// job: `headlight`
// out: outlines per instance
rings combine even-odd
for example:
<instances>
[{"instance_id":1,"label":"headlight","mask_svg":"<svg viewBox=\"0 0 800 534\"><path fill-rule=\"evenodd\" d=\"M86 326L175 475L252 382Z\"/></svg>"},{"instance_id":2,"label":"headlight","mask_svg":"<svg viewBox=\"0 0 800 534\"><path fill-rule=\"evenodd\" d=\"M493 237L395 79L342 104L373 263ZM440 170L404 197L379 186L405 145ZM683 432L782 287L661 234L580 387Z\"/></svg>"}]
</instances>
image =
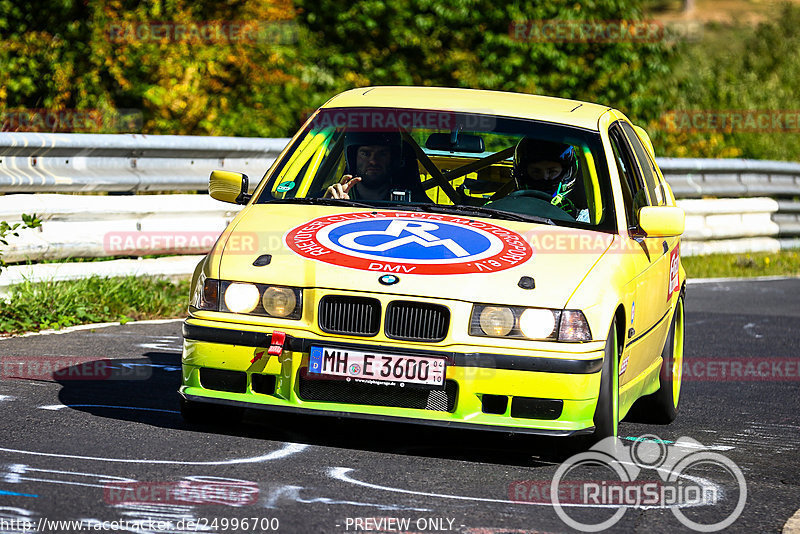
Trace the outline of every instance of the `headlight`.
<instances>
[{"instance_id":1,"label":"headlight","mask_svg":"<svg viewBox=\"0 0 800 534\"><path fill-rule=\"evenodd\" d=\"M482 331L485 335L500 337L508 335L514 327L514 315L511 309L503 307L485 307L480 311L479 318L479 324Z\"/></svg>"},{"instance_id":2,"label":"headlight","mask_svg":"<svg viewBox=\"0 0 800 534\"><path fill-rule=\"evenodd\" d=\"M270 286L264 291L262 299L262 304L266 313L272 316L281 317L286 317L292 314L297 309L297 299L294 290L284 287L280 287Z\"/></svg>"},{"instance_id":3,"label":"headlight","mask_svg":"<svg viewBox=\"0 0 800 534\"><path fill-rule=\"evenodd\" d=\"M590 341L592 338L588 323L582 312L575 310L557 310L541 308L532 308L475 304L473 308L470 324L470 336L501 337L537 340L554 340L570 342Z\"/></svg>"},{"instance_id":4,"label":"headlight","mask_svg":"<svg viewBox=\"0 0 800 534\"><path fill-rule=\"evenodd\" d=\"M227 286L224 292L224 302L226 307L231 311L235 313L247 313L251 312L258 306L260 294L258 289L255 285L248 283L234 282Z\"/></svg>"},{"instance_id":5,"label":"headlight","mask_svg":"<svg viewBox=\"0 0 800 534\"><path fill-rule=\"evenodd\" d=\"M202 295L197 288L193 304L199 309L292 319L300 319L302 314L302 289L245 282L206 279ZM206 294L210 295L221 295L215 297L220 304L215 307L208 307L198 306L197 302L202 302L201 296Z\"/></svg>"},{"instance_id":6,"label":"headlight","mask_svg":"<svg viewBox=\"0 0 800 534\"><path fill-rule=\"evenodd\" d=\"M534 339L545 339L551 337L554 332L556 325L556 317L553 311L548 309L526 309L520 314L519 321L519 328L521 333L526 337Z\"/></svg>"}]
</instances>

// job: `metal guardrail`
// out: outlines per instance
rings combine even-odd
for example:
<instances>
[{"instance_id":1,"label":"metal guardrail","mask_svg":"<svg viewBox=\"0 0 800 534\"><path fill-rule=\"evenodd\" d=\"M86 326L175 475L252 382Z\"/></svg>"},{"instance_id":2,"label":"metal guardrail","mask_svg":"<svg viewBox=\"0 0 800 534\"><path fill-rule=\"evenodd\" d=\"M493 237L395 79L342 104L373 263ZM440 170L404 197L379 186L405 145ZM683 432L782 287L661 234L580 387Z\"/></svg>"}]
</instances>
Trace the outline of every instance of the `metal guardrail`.
<instances>
[{"instance_id":1,"label":"metal guardrail","mask_svg":"<svg viewBox=\"0 0 800 534\"><path fill-rule=\"evenodd\" d=\"M0 193L142 192L206 190L210 171L219 168L248 173L253 188L285 146L289 139L175 136L23 133L0 133ZM17 221L21 213L38 213L44 220L44 228L27 232L3 251L8 262L76 257L135 256L157 253L195 254L220 232L239 208L196 195L102 197L93 195L33 194L0 196L0 220ZM687 215L687 226L682 253L690 255L714 252L741 252L800 246L800 163L736 159L730 160L658 158L658 164ZM172 232L183 233L185 241L168 240ZM125 244L135 237L133 248Z\"/></svg>"},{"instance_id":2,"label":"metal guardrail","mask_svg":"<svg viewBox=\"0 0 800 534\"><path fill-rule=\"evenodd\" d=\"M288 139L117 134L0 133L0 192L151 191L206 190L209 171L220 168L248 173L255 185L287 143ZM730 198L762 196L789 198L800 196L800 163L759 160L658 158L657 163L672 187L677 198L701 198L707 196Z\"/></svg>"},{"instance_id":3,"label":"metal guardrail","mask_svg":"<svg viewBox=\"0 0 800 534\"><path fill-rule=\"evenodd\" d=\"M726 159L703 159L657 158L657 164L672 188L676 198L701 198L707 196L728 198L751 197L800 197L800 163L764 160Z\"/></svg>"},{"instance_id":4,"label":"metal guardrail","mask_svg":"<svg viewBox=\"0 0 800 534\"><path fill-rule=\"evenodd\" d=\"M206 190L209 173L215 169L229 169L249 174L254 187L287 143L288 139L119 134L0 133L0 193L22 192L29 193L56 192L121 192Z\"/></svg>"}]
</instances>

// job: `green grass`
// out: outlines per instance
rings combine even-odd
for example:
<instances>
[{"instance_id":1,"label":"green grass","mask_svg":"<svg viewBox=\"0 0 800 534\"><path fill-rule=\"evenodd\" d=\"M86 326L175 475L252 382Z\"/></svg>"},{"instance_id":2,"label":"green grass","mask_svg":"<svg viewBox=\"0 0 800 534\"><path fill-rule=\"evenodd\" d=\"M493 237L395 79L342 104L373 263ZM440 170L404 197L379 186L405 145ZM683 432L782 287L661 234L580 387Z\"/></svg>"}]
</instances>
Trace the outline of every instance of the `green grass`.
<instances>
[{"instance_id":1,"label":"green grass","mask_svg":"<svg viewBox=\"0 0 800 534\"><path fill-rule=\"evenodd\" d=\"M682 262L689 278L755 277L760 276L800 275L800 251L785 250L780 252L736 254L718 254L703 256L695 256L683 257Z\"/></svg>"},{"instance_id":2,"label":"green grass","mask_svg":"<svg viewBox=\"0 0 800 534\"><path fill-rule=\"evenodd\" d=\"M58 329L78 324L119 321L123 323L133 320L178 317L185 316L189 297L189 281L183 281L175 284L167 280L131 277L119 278L103 278L95 276L82 280L32 283L28 282L11 287L9 302L0 303L0 335L47 329Z\"/></svg>"}]
</instances>

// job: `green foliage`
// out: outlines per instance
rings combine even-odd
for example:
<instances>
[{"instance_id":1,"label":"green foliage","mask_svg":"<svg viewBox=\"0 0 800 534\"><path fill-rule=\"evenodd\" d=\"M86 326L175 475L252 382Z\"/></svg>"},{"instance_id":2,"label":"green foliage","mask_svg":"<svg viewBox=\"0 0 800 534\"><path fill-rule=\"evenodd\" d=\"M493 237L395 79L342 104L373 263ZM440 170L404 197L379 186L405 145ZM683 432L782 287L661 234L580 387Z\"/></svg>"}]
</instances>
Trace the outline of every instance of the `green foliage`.
<instances>
[{"instance_id":1,"label":"green foliage","mask_svg":"<svg viewBox=\"0 0 800 534\"><path fill-rule=\"evenodd\" d=\"M11 333L61 328L85 323L126 321L167 317L180 317L185 315L189 292L189 281L183 281L177 284L164 280L131 277L121 278L103 278L95 276L83 280L35 283L27 282L12 287L9 298L0 308L0 333Z\"/></svg>"},{"instance_id":2,"label":"green foliage","mask_svg":"<svg viewBox=\"0 0 800 534\"><path fill-rule=\"evenodd\" d=\"M22 222L18 223L10 224L6 221L0 221L0 245L8 245L7 237L11 236L18 237L19 235L18 230L21 226L24 229L33 229L41 226L41 221L36 214L30 215L22 214ZM0 250L0 272L6 265L2 258L2 250Z\"/></svg>"},{"instance_id":3,"label":"green foliage","mask_svg":"<svg viewBox=\"0 0 800 534\"><path fill-rule=\"evenodd\" d=\"M800 84L800 31L800 6L786 4L768 20L756 27L742 26L711 26L706 28L702 41L685 44L681 50L671 76L666 80L664 100L670 103L666 110L703 110L710 111L751 110L766 111L770 115L783 111L795 114L794 131L722 131L715 132L667 131L664 124L653 120L648 128L658 154L680 157L735 157L786 160L800 160L800 123L796 120L800 114L796 89ZM766 129L779 128L773 123Z\"/></svg>"},{"instance_id":4,"label":"green foliage","mask_svg":"<svg viewBox=\"0 0 800 534\"><path fill-rule=\"evenodd\" d=\"M800 275L800 256L796 250L784 250L777 252L772 252L737 254L717 254L701 256L686 256L682 258L683 264L689 278L717 278L740 277L775 276L793 276Z\"/></svg>"},{"instance_id":5,"label":"green foliage","mask_svg":"<svg viewBox=\"0 0 800 534\"><path fill-rule=\"evenodd\" d=\"M20 109L75 110L95 110L104 118L113 118L116 109L140 109L144 116L143 133L173 134L282 136L295 127L302 103L287 106L286 86L297 85L297 47L287 39L271 38L270 28L293 21L294 11L288 0L250 1L223 3L208 1L192 2L180 0L138 3L115 0L61 0L54 2L0 0L0 112ZM266 38L242 38L241 33L229 38L190 36L176 39L160 38L136 31L166 22L174 26L210 21L234 25L245 22L258 29L267 30ZM96 131L112 131L113 122L105 119ZM117 28L128 28L134 31L115 34Z\"/></svg>"},{"instance_id":6,"label":"green foliage","mask_svg":"<svg viewBox=\"0 0 800 534\"><path fill-rule=\"evenodd\" d=\"M117 109L143 110L143 133L258 136L291 136L307 114L340 90L367 85L432 85L518 91L605 102L624 109L634 117L650 120L660 104L658 93L647 88L647 79L666 75L668 48L662 43L541 43L516 40L508 33L511 22L562 19L605 21L643 19L637 1L498 3L487 0L400 0L391 3L363 0L344 4L335 1L245 0L234 2L159 0L144 3L115 0L59 0L55 2L0 0L0 111L18 109L93 109L107 116ZM242 21L265 25L290 24L292 38L238 41L191 39L176 40L142 37L134 31L116 32L120 28L135 28L164 21L179 24L204 21Z\"/></svg>"},{"instance_id":7,"label":"green foliage","mask_svg":"<svg viewBox=\"0 0 800 534\"><path fill-rule=\"evenodd\" d=\"M142 133L281 137L292 135L310 112L341 90L370 85L417 85L477 88L541 94L599 102L621 109L634 121L647 127L659 155L800 159L800 134L789 132L764 133L667 131L661 119L670 110L795 110L800 76L800 7L788 4L759 26L707 26L698 42L536 42L512 35L511 23L560 20L601 22L648 20L641 10L681 4L675 0L619 0L576 2L494 2L490 0L399 0L395 1L357 0L346 3L328 0L238 0L229 2L177 0L132 1L128 0L0 0L0 113L15 109L90 110L107 118L122 108L142 111ZM154 38L129 29L167 22L177 26L205 21L243 22L280 32L263 39ZM114 132L112 121L102 119L88 131Z\"/></svg>"},{"instance_id":8,"label":"green foliage","mask_svg":"<svg viewBox=\"0 0 800 534\"><path fill-rule=\"evenodd\" d=\"M667 58L670 50L666 43L596 42L534 42L511 36L510 23L553 20L602 21L628 21L644 19L636 1L574 2L537 2L507 3L488 0L455 0L445 3L434 0L399 0L388 3L371 0L357 0L344 6L333 0L298 0L300 23L310 31L318 53L313 80L316 87L329 87L327 94L355 86L376 85L410 85L462 87L532 93L602 102L621 108L635 117L649 120L660 105L659 93L649 90L647 80L667 75Z\"/></svg>"}]
</instances>

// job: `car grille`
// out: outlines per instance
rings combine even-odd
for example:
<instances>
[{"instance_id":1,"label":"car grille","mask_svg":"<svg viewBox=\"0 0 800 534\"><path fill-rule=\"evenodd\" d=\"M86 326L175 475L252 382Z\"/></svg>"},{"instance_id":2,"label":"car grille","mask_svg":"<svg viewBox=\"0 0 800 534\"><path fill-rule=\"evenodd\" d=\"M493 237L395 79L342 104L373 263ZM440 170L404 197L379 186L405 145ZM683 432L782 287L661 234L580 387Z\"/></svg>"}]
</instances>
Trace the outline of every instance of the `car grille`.
<instances>
[{"instance_id":1,"label":"car grille","mask_svg":"<svg viewBox=\"0 0 800 534\"><path fill-rule=\"evenodd\" d=\"M444 412L454 412L458 387L455 381L445 380L445 390L433 390L421 388L389 386L348 382L344 380L331 380L309 379L305 376L305 369L302 369L299 378L299 397L306 401L316 401L391 407L421 409Z\"/></svg>"},{"instance_id":2,"label":"car grille","mask_svg":"<svg viewBox=\"0 0 800 534\"><path fill-rule=\"evenodd\" d=\"M404 301L393 301L388 306L386 314L385 331L387 337L404 340L421 341L440 341L445 338L449 326L450 314L449 310L443 306L418 302Z\"/></svg>"},{"instance_id":3,"label":"car grille","mask_svg":"<svg viewBox=\"0 0 800 534\"><path fill-rule=\"evenodd\" d=\"M326 296L321 299L319 306L319 325L322 330L329 333L366 336L375 336L379 332L381 308L380 302L376 299L360 297L340 296Z\"/></svg>"}]
</instances>

